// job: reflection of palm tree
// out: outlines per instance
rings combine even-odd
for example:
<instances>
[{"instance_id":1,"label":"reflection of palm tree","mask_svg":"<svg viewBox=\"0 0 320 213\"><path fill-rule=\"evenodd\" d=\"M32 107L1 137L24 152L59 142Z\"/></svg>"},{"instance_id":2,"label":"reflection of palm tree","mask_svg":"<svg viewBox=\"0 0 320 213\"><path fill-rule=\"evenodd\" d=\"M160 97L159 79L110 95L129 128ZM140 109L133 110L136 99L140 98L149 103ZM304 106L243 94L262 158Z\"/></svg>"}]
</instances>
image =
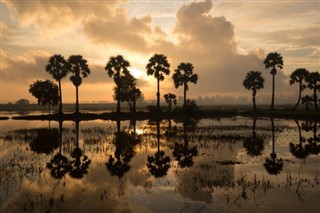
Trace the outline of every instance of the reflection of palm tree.
<instances>
[{"instance_id":1,"label":"reflection of palm tree","mask_svg":"<svg viewBox=\"0 0 320 213\"><path fill-rule=\"evenodd\" d=\"M277 158L277 156L275 152L275 144L274 127L274 120L275 119L271 118L272 132L272 152L270 155L270 157L266 158L265 161L264 166L269 174L275 175L279 174L283 167L283 163L282 158Z\"/></svg>"},{"instance_id":2,"label":"reflection of palm tree","mask_svg":"<svg viewBox=\"0 0 320 213\"><path fill-rule=\"evenodd\" d=\"M272 76L272 95L271 110L274 110L274 102L275 84L275 76L277 73L277 68L282 69L283 67L283 60L282 55L276 52L270 52L266 57L263 63L265 64L266 69L271 68L271 72L270 73Z\"/></svg>"},{"instance_id":3,"label":"reflection of palm tree","mask_svg":"<svg viewBox=\"0 0 320 213\"><path fill-rule=\"evenodd\" d=\"M180 87L178 86L183 86L184 88L184 101L183 106L185 107L187 102L186 93L189 88L188 83L190 82L196 84L198 80L198 75L193 73L194 66L190 63L181 63L177 68L174 73L173 76L174 83L176 88Z\"/></svg>"},{"instance_id":4,"label":"reflection of palm tree","mask_svg":"<svg viewBox=\"0 0 320 213\"><path fill-rule=\"evenodd\" d=\"M182 168L186 167L190 167L193 166L193 157L197 156L198 153L197 146L196 146L189 148L189 142L187 138L187 128L189 129L193 129L195 124L193 122L183 121L184 135L183 133L184 139L184 144L175 143L174 146L173 155L178 162L178 166L179 164Z\"/></svg>"},{"instance_id":5,"label":"reflection of palm tree","mask_svg":"<svg viewBox=\"0 0 320 213\"><path fill-rule=\"evenodd\" d=\"M245 138L243 145L246 149L247 154L251 156L257 156L261 155L264 148L264 139L261 137L257 136L256 131L256 122L257 118L255 117L254 116L253 123L253 129L252 136L250 137Z\"/></svg>"},{"instance_id":6,"label":"reflection of palm tree","mask_svg":"<svg viewBox=\"0 0 320 213\"><path fill-rule=\"evenodd\" d=\"M91 160L85 155L83 155L83 151L79 147L79 121L76 121L76 147L71 154L71 157L74 159L70 161L70 167L71 165L70 172L71 173L69 173L71 177L79 179L83 177L84 174L87 174L89 166L91 162Z\"/></svg>"},{"instance_id":7,"label":"reflection of palm tree","mask_svg":"<svg viewBox=\"0 0 320 213\"><path fill-rule=\"evenodd\" d=\"M306 148L310 154L314 154L316 155L320 153L320 137L317 133L318 127L319 129L318 122L314 121L310 122L304 122L306 123L302 124L302 127L306 132L311 131L313 132L313 135L307 139L307 143L305 147L307 147Z\"/></svg>"},{"instance_id":8,"label":"reflection of palm tree","mask_svg":"<svg viewBox=\"0 0 320 213\"><path fill-rule=\"evenodd\" d=\"M168 62L167 57L161 54L156 54L149 59L149 63L146 66L147 71L147 75L154 75L154 76L157 80L157 107L158 113L160 110L160 81L163 81L164 79L164 75L169 75L170 71L169 69L170 65Z\"/></svg>"},{"instance_id":9,"label":"reflection of palm tree","mask_svg":"<svg viewBox=\"0 0 320 213\"><path fill-rule=\"evenodd\" d=\"M302 159L306 158L309 154L309 153L305 146L303 146L302 142L305 142L306 140L301 134L301 128L298 121L296 119L295 121L296 123L298 128L299 136L299 144L292 144L294 143L290 142L290 152L296 157Z\"/></svg>"},{"instance_id":10,"label":"reflection of palm tree","mask_svg":"<svg viewBox=\"0 0 320 213\"><path fill-rule=\"evenodd\" d=\"M301 99L301 95L302 91L306 88L306 85L303 84L303 82L308 75L309 73L309 71L304 68L297 68L290 76L290 85L294 84L295 83L299 83L299 91L298 100L296 104L293 109L294 110L298 107Z\"/></svg>"},{"instance_id":11,"label":"reflection of palm tree","mask_svg":"<svg viewBox=\"0 0 320 213\"><path fill-rule=\"evenodd\" d=\"M83 78L87 77L90 73L90 71L86 60L80 55L71 55L68 60L70 68L70 72L74 74L74 75L70 77L70 79L73 84L76 88L76 113L79 113L79 105L78 92L78 88L82 83L82 76Z\"/></svg>"},{"instance_id":12,"label":"reflection of palm tree","mask_svg":"<svg viewBox=\"0 0 320 213\"><path fill-rule=\"evenodd\" d=\"M60 140L59 148L59 152L55 155L54 156L48 164L47 162L47 168L50 169L51 176L55 178L60 179L68 172L70 171L70 164L69 160L65 156L61 154L62 146L62 121L59 121L59 142Z\"/></svg>"},{"instance_id":13,"label":"reflection of palm tree","mask_svg":"<svg viewBox=\"0 0 320 213\"><path fill-rule=\"evenodd\" d=\"M251 90L252 90L252 95L253 105L254 111L257 110L256 103L256 93L261 89L263 89L264 85L264 79L261 75L262 73L258 71L252 71L248 72L243 82L243 85L246 89Z\"/></svg>"},{"instance_id":14,"label":"reflection of palm tree","mask_svg":"<svg viewBox=\"0 0 320 213\"><path fill-rule=\"evenodd\" d=\"M157 121L157 139L158 147L157 151L154 156L148 156L148 160L147 167L148 167L150 172L154 177L158 178L163 177L167 175L167 172L170 167L170 157L166 156L165 157L165 152L160 150L160 123L161 122Z\"/></svg>"},{"instance_id":15,"label":"reflection of palm tree","mask_svg":"<svg viewBox=\"0 0 320 213\"><path fill-rule=\"evenodd\" d=\"M53 76L53 77L57 82L58 80L59 88L59 96L60 100L59 107L59 114L62 114L62 96L61 79L65 77L67 75L68 71L68 64L64 57L60 55L54 55L50 57L48 63L46 67L46 71Z\"/></svg>"},{"instance_id":16,"label":"reflection of palm tree","mask_svg":"<svg viewBox=\"0 0 320 213\"><path fill-rule=\"evenodd\" d=\"M131 167L129 163L134 156L135 155L134 146L140 141L134 137L134 136L123 131L120 131L121 127L120 126L120 121L117 121L117 133L115 134L113 142L116 148L115 153L114 151L114 156L110 155L109 159L106 163L106 166L111 175L113 176L115 175L119 177L119 179L123 177L125 173L129 171Z\"/></svg>"}]
</instances>

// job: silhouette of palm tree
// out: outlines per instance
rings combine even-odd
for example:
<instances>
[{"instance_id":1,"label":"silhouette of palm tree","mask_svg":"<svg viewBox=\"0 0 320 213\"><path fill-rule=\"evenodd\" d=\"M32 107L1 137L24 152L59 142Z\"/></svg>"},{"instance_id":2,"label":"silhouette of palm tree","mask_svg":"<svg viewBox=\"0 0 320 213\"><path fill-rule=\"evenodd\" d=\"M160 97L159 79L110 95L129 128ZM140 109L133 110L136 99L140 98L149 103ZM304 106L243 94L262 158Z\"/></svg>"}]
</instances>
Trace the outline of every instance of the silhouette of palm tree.
<instances>
[{"instance_id":1,"label":"silhouette of palm tree","mask_svg":"<svg viewBox=\"0 0 320 213\"><path fill-rule=\"evenodd\" d=\"M161 122L157 121L157 141L158 147L157 152L153 155L155 156L148 156L147 161L148 159L147 167L148 167L150 172L154 177L158 178L166 176L169 168L170 168L170 157L166 156L165 157L165 152L160 150L160 123Z\"/></svg>"},{"instance_id":2,"label":"silhouette of palm tree","mask_svg":"<svg viewBox=\"0 0 320 213\"><path fill-rule=\"evenodd\" d=\"M176 95L171 93L168 93L163 96L165 100L166 103L168 103L168 111L170 114L171 110L172 102L175 106L177 103Z\"/></svg>"},{"instance_id":3,"label":"silhouette of palm tree","mask_svg":"<svg viewBox=\"0 0 320 213\"><path fill-rule=\"evenodd\" d=\"M317 92L320 91L320 73L318 72L311 72L306 78L307 83L307 87L312 90L313 90L313 99L315 107L316 110L320 110L319 109L317 101L318 102Z\"/></svg>"},{"instance_id":4,"label":"silhouette of palm tree","mask_svg":"<svg viewBox=\"0 0 320 213\"><path fill-rule=\"evenodd\" d=\"M184 86L184 101L183 105L185 108L187 102L186 93L189 88L188 85L189 82L196 84L198 79L198 75L197 74L193 74L193 70L194 68L192 64L190 63L181 63L177 68L175 71L174 75L173 73L173 78L176 89L177 88L180 86Z\"/></svg>"},{"instance_id":5,"label":"silhouette of palm tree","mask_svg":"<svg viewBox=\"0 0 320 213\"><path fill-rule=\"evenodd\" d=\"M290 152L296 157L301 159L305 159L309 154L309 153L306 147L301 143L306 141L306 138L304 137L302 137L300 124L299 123L296 119L295 122L297 124L299 135L299 144L293 144L291 141L289 145L290 149Z\"/></svg>"},{"instance_id":6,"label":"silhouette of palm tree","mask_svg":"<svg viewBox=\"0 0 320 213\"><path fill-rule=\"evenodd\" d=\"M64 175L70 171L71 167L68 158L61 154L62 146L62 129L63 131L62 125L62 121L59 121L59 151L47 164L47 168L51 170L50 171L51 176L57 179L61 179Z\"/></svg>"},{"instance_id":7,"label":"silhouette of palm tree","mask_svg":"<svg viewBox=\"0 0 320 213\"><path fill-rule=\"evenodd\" d=\"M131 76L127 68L131 65L130 64L127 60L124 59L122 55L118 55L118 56L110 58L105 68L106 72L107 71L110 78L113 77L116 87L117 92L115 92L119 95L116 95L117 103L117 111L119 114L120 110L120 106L121 96L121 91L120 91L123 86L124 83L123 80L126 76L130 77Z\"/></svg>"},{"instance_id":8,"label":"silhouette of palm tree","mask_svg":"<svg viewBox=\"0 0 320 213\"><path fill-rule=\"evenodd\" d=\"M282 69L283 67L283 60L282 55L276 52L270 52L266 57L263 63L265 64L266 69L271 68L270 74L272 75L272 95L271 110L274 110L274 102L275 84L275 76L277 73L277 68Z\"/></svg>"},{"instance_id":9,"label":"silhouette of palm tree","mask_svg":"<svg viewBox=\"0 0 320 213\"><path fill-rule=\"evenodd\" d=\"M274 118L271 118L272 134L272 152L270 155L270 157L266 158L265 161L264 166L269 174L274 175L275 175L279 174L283 167L283 163L282 158L277 158L277 156L275 150L275 144L274 127Z\"/></svg>"},{"instance_id":10,"label":"silhouette of palm tree","mask_svg":"<svg viewBox=\"0 0 320 213\"><path fill-rule=\"evenodd\" d=\"M293 109L294 110L296 110L300 103L301 98L301 94L302 92L306 87L306 85L302 83L308 75L309 73L309 71L304 68L297 68L290 76L290 85L291 85L295 83L299 83L299 91L298 100L296 104Z\"/></svg>"},{"instance_id":11,"label":"silhouette of palm tree","mask_svg":"<svg viewBox=\"0 0 320 213\"><path fill-rule=\"evenodd\" d=\"M83 178L84 174L87 174L88 172L89 165L91 164L91 160L85 155L83 155L83 151L79 147L79 121L76 121L76 146L71 154L71 157L74 159L70 161L70 171L69 173L71 177L78 179Z\"/></svg>"},{"instance_id":12,"label":"silhouette of palm tree","mask_svg":"<svg viewBox=\"0 0 320 213\"><path fill-rule=\"evenodd\" d=\"M253 125L252 130L253 128L252 135L253 136L245 138L243 145L246 149L247 154L251 156L257 156L261 155L264 148L264 138L262 137L257 136L256 131L256 122L257 118L255 116L253 120Z\"/></svg>"},{"instance_id":13,"label":"silhouette of palm tree","mask_svg":"<svg viewBox=\"0 0 320 213\"><path fill-rule=\"evenodd\" d=\"M71 55L68 60L70 72L74 74L74 75L70 77L70 79L73 84L76 88L76 104L75 109L76 113L79 113L79 105L78 92L78 88L82 83L82 77L84 78L88 76L90 74L90 70L88 66L87 61L80 55Z\"/></svg>"},{"instance_id":14,"label":"silhouette of palm tree","mask_svg":"<svg viewBox=\"0 0 320 213\"><path fill-rule=\"evenodd\" d=\"M255 112L257 110L256 103L256 94L259 90L264 88L264 79L261 75L262 73L258 71L251 71L247 73L245 78L243 82L243 86L247 89L250 90L252 90L252 94L253 108Z\"/></svg>"},{"instance_id":15,"label":"silhouette of palm tree","mask_svg":"<svg viewBox=\"0 0 320 213\"><path fill-rule=\"evenodd\" d=\"M170 65L168 62L167 57L161 54L156 54L150 58L149 61L149 62L146 66L147 71L147 75L154 75L154 76L157 80L157 109L159 113L160 111L160 81L163 81L164 79L164 75L169 75L170 73L170 69L169 71Z\"/></svg>"},{"instance_id":16,"label":"silhouette of palm tree","mask_svg":"<svg viewBox=\"0 0 320 213\"><path fill-rule=\"evenodd\" d=\"M47 65L46 66L46 71L51 75L52 75L55 80L58 81L59 87L59 99L60 97L59 106L59 114L61 114L63 113L62 106L62 94L61 79L63 79L68 73L69 69L69 65L67 61L65 60L63 56L59 55L54 55L50 57Z\"/></svg>"}]
</instances>

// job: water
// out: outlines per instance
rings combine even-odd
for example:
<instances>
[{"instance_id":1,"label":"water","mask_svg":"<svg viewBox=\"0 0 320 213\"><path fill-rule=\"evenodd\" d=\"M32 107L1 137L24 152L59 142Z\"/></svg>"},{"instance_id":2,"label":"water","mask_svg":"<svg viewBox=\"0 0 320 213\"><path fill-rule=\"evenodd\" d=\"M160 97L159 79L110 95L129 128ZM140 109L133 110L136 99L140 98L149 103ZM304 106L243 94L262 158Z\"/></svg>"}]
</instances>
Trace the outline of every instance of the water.
<instances>
[{"instance_id":1,"label":"water","mask_svg":"<svg viewBox=\"0 0 320 213\"><path fill-rule=\"evenodd\" d=\"M320 208L320 133L319 122L260 118L255 119L250 118L236 117L231 118L178 121L139 121L135 122L125 121L119 122L103 120L74 122L23 121L9 120L1 121L0 136L0 212L183 212L319 212Z\"/></svg>"}]
</instances>

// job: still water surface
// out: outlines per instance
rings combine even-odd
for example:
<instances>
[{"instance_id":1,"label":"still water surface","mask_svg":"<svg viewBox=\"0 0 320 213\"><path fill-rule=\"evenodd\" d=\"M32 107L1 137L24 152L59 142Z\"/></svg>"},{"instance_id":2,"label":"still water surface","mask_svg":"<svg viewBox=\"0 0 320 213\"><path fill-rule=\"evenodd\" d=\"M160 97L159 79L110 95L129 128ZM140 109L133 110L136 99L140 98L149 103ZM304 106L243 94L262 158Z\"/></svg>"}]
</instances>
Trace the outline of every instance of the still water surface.
<instances>
[{"instance_id":1,"label":"still water surface","mask_svg":"<svg viewBox=\"0 0 320 213\"><path fill-rule=\"evenodd\" d=\"M12 120L0 121L0 212L216 212L320 212L320 123L313 121L300 121L264 118L252 118L236 117L234 118L170 121L104 121L100 120L75 122L22 121Z\"/></svg>"}]
</instances>

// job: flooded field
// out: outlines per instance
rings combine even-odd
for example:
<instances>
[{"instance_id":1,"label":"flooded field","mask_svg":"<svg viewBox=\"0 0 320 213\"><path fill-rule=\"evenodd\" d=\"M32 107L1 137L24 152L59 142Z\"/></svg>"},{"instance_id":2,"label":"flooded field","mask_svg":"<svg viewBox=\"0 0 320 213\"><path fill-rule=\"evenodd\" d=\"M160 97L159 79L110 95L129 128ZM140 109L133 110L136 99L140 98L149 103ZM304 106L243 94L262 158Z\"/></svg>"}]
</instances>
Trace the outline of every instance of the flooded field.
<instances>
[{"instance_id":1,"label":"flooded field","mask_svg":"<svg viewBox=\"0 0 320 213\"><path fill-rule=\"evenodd\" d=\"M195 120L127 121L104 121L100 120L75 122L24 121L12 120L0 121L0 212L216 212L320 212L320 123L313 121L301 121L265 118L254 118L235 117L231 118Z\"/></svg>"}]
</instances>

